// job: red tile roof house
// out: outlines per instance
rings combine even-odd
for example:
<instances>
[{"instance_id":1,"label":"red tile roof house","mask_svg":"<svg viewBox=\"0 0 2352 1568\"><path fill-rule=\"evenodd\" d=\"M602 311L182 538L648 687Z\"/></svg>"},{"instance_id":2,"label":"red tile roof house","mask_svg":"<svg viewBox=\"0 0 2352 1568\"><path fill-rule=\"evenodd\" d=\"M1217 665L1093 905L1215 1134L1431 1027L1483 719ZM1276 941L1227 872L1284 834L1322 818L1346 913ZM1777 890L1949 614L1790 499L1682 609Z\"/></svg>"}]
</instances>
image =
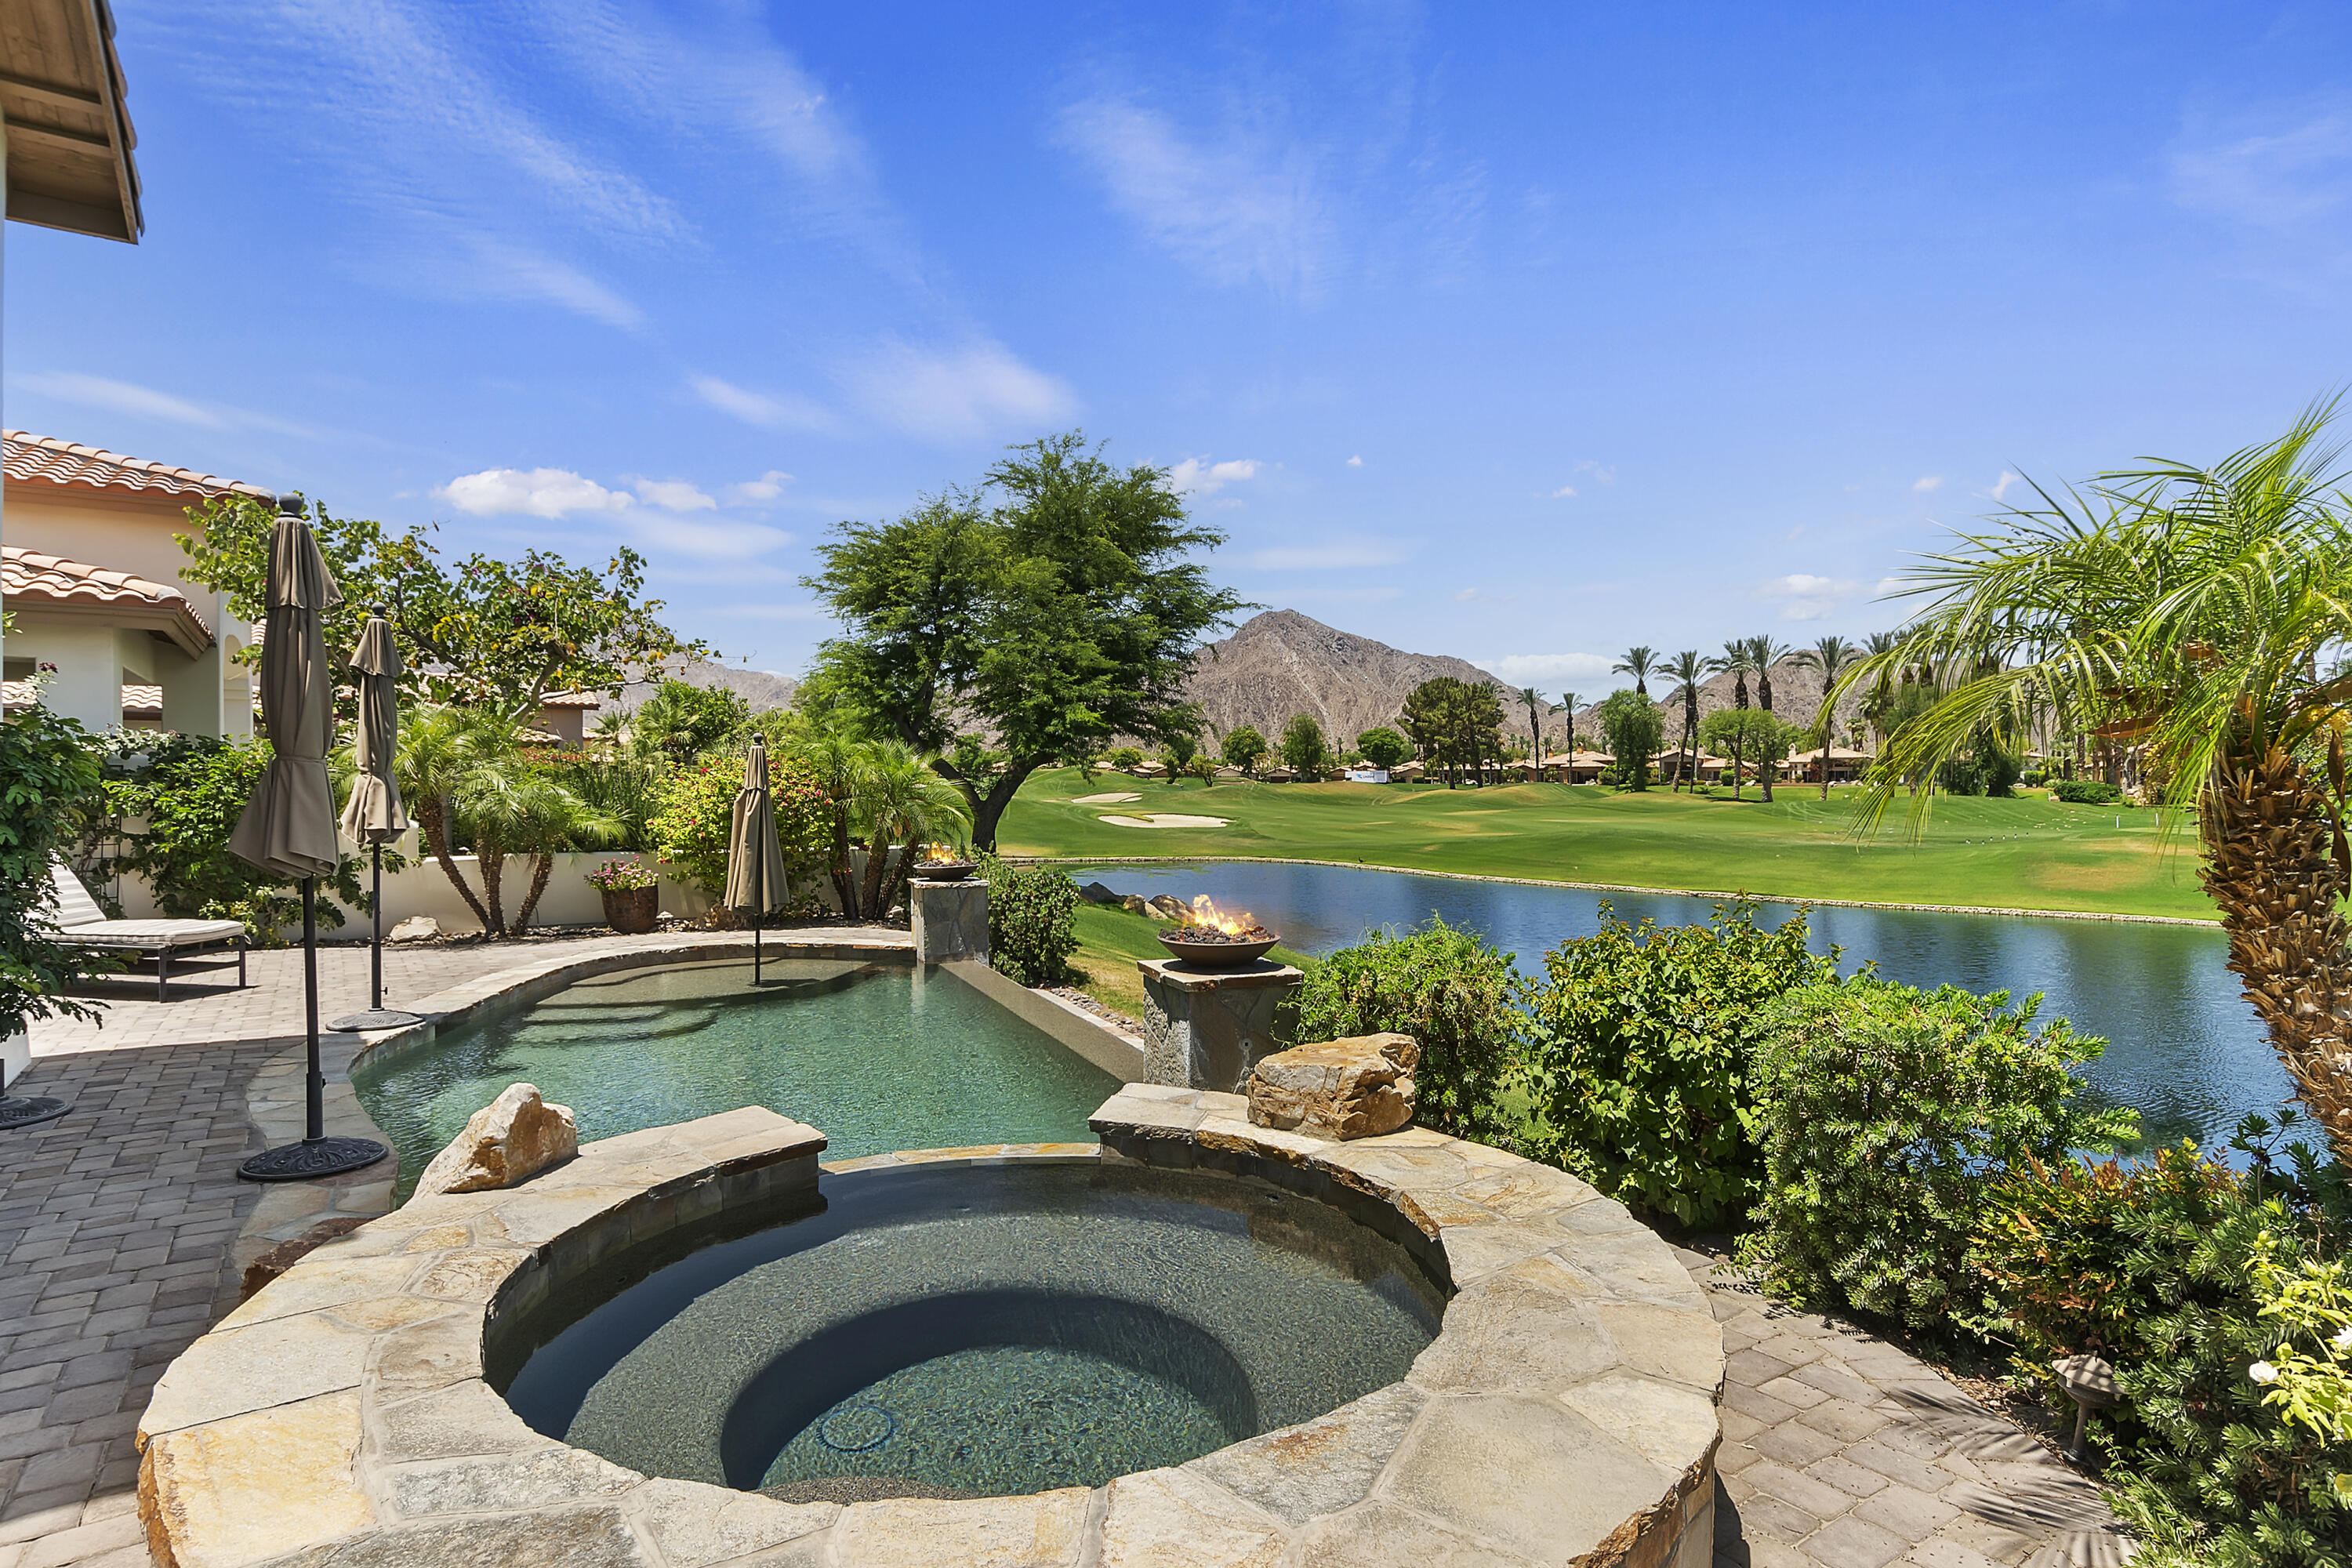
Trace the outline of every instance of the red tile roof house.
<instances>
[{"instance_id":1,"label":"red tile roof house","mask_svg":"<svg viewBox=\"0 0 2352 1568\"><path fill-rule=\"evenodd\" d=\"M184 509L212 497L241 493L268 501L271 493L254 486L18 431L0 432L0 468L5 468L5 497L0 497L0 596L16 623L0 653L5 706L14 709L31 698L27 678L51 664L43 704L99 731L128 721L195 734L241 736L252 732L250 673L233 659L252 637L250 626L230 616L225 597L179 576L185 556L173 536L193 531Z\"/></svg>"}]
</instances>

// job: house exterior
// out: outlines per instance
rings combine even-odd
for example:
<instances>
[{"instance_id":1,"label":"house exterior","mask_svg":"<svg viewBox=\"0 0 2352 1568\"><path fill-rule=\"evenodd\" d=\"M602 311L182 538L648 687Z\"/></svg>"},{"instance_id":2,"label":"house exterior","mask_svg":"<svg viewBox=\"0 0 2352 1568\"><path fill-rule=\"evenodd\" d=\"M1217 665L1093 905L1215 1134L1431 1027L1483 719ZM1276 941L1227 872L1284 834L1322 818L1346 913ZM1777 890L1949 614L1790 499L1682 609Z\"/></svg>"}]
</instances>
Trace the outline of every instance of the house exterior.
<instances>
[{"instance_id":1,"label":"house exterior","mask_svg":"<svg viewBox=\"0 0 2352 1568\"><path fill-rule=\"evenodd\" d=\"M180 576L186 556L173 536L192 531L186 508L211 498L241 493L268 502L275 498L259 487L12 429L0 433L0 599L16 622L0 652L5 702L11 710L31 700L37 676L42 704L98 731L128 723L194 734L241 737L253 731L250 672L234 659L251 639L252 627L231 614L225 596Z\"/></svg>"}]
</instances>

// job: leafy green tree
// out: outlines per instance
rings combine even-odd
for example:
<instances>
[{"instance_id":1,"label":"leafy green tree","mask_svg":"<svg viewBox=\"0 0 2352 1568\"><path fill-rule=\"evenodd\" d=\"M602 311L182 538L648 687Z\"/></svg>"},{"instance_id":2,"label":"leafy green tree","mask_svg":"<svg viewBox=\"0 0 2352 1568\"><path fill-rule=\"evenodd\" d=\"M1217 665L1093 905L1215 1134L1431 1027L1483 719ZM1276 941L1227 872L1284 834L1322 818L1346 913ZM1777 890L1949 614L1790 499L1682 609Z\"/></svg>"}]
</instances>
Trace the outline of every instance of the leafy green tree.
<instances>
[{"instance_id":1,"label":"leafy green tree","mask_svg":"<svg viewBox=\"0 0 2352 1568\"><path fill-rule=\"evenodd\" d=\"M1178 733L1171 736L1162 749L1161 761L1168 769L1171 780L1188 775L1192 763L1200 748L1197 737L1190 733Z\"/></svg>"},{"instance_id":2,"label":"leafy green tree","mask_svg":"<svg viewBox=\"0 0 2352 1568\"><path fill-rule=\"evenodd\" d=\"M1631 791L1641 792L1648 789L1651 759L1663 744L1664 721L1655 706L1641 691L1620 689L1602 702L1597 714L1621 784Z\"/></svg>"},{"instance_id":3,"label":"leafy green tree","mask_svg":"<svg viewBox=\"0 0 2352 1568\"><path fill-rule=\"evenodd\" d=\"M1495 687L1442 676L1424 682L1407 697L1401 721L1405 731L1422 748L1424 757L1446 768L1449 789L1458 784L1461 770L1466 767L1477 772L1482 784L1485 759L1500 753L1502 710Z\"/></svg>"},{"instance_id":4,"label":"leafy green tree","mask_svg":"<svg viewBox=\"0 0 2352 1568\"><path fill-rule=\"evenodd\" d=\"M664 679L629 718L630 749L640 756L657 758L681 766L705 752L748 733L751 716L747 700L725 687L698 687L677 679Z\"/></svg>"},{"instance_id":5,"label":"leafy green tree","mask_svg":"<svg viewBox=\"0 0 2352 1568\"><path fill-rule=\"evenodd\" d=\"M37 704L0 721L0 1040L13 1035L35 1020L57 1016L95 1022L101 1008L65 994L79 981L114 967L115 959L61 939L53 919L43 912L49 892L49 858L66 846L88 819L98 815L101 801L100 763L96 749L79 724Z\"/></svg>"},{"instance_id":6,"label":"leafy green tree","mask_svg":"<svg viewBox=\"0 0 2352 1568\"><path fill-rule=\"evenodd\" d=\"M1328 753L1327 742L1318 724L1311 715L1300 714L1293 717L1285 727L1281 745L1283 763L1303 778L1318 778L1324 769Z\"/></svg>"},{"instance_id":7,"label":"leafy green tree","mask_svg":"<svg viewBox=\"0 0 2352 1568\"><path fill-rule=\"evenodd\" d=\"M1122 746L1111 750L1104 755L1103 761L1107 766L1118 771L1130 771L1142 763L1144 757L1141 749L1131 746Z\"/></svg>"},{"instance_id":8,"label":"leafy green tree","mask_svg":"<svg viewBox=\"0 0 2352 1568\"><path fill-rule=\"evenodd\" d=\"M1545 956L1547 981L1533 994L1528 1038L1529 1079L1541 1131L1536 1153L1591 1181L1605 1194L1692 1226L1716 1226L1739 1217L1757 1195L1763 1170L1755 1131L1751 1072L1766 1005L1799 986L1836 982L1835 957L1811 953L1803 912L1769 931L1756 925L1756 906L1741 900L1717 907L1708 925L1629 924L1604 902L1598 933L1565 942Z\"/></svg>"},{"instance_id":9,"label":"leafy green tree","mask_svg":"<svg viewBox=\"0 0 2352 1568\"><path fill-rule=\"evenodd\" d=\"M1386 726L1380 726L1365 731L1358 737L1358 747L1367 762L1375 767L1385 770L1399 767L1412 755L1412 743L1395 730Z\"/></svg>"},{"instance_id":10,"label":"leafy green tree","mask_svg":"<svg viewBox=\"0 0 2352 1568\"><path fill-rule=\"evenodd\" d=\"M382 606L402 652L404 689L414 700L529 708L551 690L602 690L616 696L624 683L667 660L707 654L704 643L680 641L658 618L664 603L644 596L644 560L625 547L601 570L573 566L555 554L532 550L512 563L478 552L446 565L422 529L394 534L373 521L338 518L313 501L310 526L344 596L341 605L323 612L323 631L331 650L353 647L370 609ZM176 537L190 559L182 575L228 595L231 613L248 620L262 620L274 510L254 497L217 498L188 510L194 533Z\"/></svg>"},{"instance_id":11,"label":"leafy green tree","mask_svg":"<svg viewBox=\"0 0 2352 1568\"><path fill-rule=\"evenodd\" d=\"M1253 775L1268 752L1267 743L1262 734L1252 726L1242 725L1228 732L1222 741L1222 758L1224 763L1238 769L1245 775Z\"/></svg>"},{"instance_id":12,"label":"leafy green tree","mask_svg":"<svg viewBox=\"0 0 2352 1568\"><path fill-rule=\"evenodd\" d=\"M1769 765L1769 758L1785 755L1801 732L1756 708L1735 708L1717 710L1706 718L1701 726L1701 742L1711 754L1731 756L1733 763L1734 798L1738 799L1744 765L1751 760L1757 763L1759 773Z\"/></svg>"},{"instance_id":13,"label":"leafy green tree","mask_svg":"<svg viewBox=\"0 0 2352 1568\"><path fill-rule=\"evenodd\" d=\"M1213 586L1191 553L1223 542L1222 532L1190 523L1163 468L1113 468L1075 432L1017 447L985 477L997 504L952 491L892 524L843 523L821 552L824 569L805 583L845 626L820 653L816 676L866 730L936 755L931 765L965 793L977 844L992 847L1003 813L1028 775L1058 757L1090 754L1116 734L1163 744L1176 733L1197 734L1201 720L1183 690L1202 637L1244 606L1236 595Z\"/></svg>"}]
</instances>

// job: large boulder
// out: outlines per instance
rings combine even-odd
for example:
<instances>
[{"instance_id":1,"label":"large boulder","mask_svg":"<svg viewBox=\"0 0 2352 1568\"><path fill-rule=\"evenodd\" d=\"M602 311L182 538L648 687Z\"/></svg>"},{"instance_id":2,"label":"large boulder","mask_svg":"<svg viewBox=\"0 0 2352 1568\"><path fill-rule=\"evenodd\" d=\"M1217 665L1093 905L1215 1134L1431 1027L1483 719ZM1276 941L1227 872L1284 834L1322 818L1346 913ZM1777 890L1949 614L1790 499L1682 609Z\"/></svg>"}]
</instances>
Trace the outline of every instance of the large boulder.
<instances>
[{"instance_id":1,"label":"large boulder","mask_svg":"<svg viewBox=\"0 0 2352 1568\"><path fill-rule=\"evenodd\" d=\"M1399 1033L1383 1033L1295 1047L1258 1060L1246 1085L1248 1118L1253 1124L1344 1141L1391 1132L1411 1121L1417 1089L1411 1075L1418 1065L1419 1050L1415 1038Z\"/></svg>"},{"instance_id":2,"label":"large boulder","mask_svg":"<svg viewBox=\"0 0 2352 1568\"><path fill-rule=\"evenodd\" d=\"M576 1156L579 1145L576 1120L571 1109L544 1102L535 1086L517 1082L469 1119L463 1131L432 1160L419 1179L414 1196L501 1189L516 1185L540 1172Z\"/></svg>"}]
</instances>

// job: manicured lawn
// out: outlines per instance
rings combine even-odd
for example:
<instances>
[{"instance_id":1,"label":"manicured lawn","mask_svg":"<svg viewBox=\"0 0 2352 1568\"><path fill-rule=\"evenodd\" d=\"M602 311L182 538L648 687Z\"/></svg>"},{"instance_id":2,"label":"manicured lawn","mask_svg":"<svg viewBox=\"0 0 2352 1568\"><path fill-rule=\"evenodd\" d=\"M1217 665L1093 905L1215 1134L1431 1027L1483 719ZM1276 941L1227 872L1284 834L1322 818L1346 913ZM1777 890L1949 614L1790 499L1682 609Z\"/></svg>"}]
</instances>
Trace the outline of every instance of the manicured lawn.
<instances>
[{"instance_id":1,"label":"manicured lawn","mask_svg":"<svg viewBox=\"0 0 2352 1568\"><path fill-rule=\"evenodd\" d=\"M1770 896L2212 918L2213 910L2197 880L2194 825L2160 832L2156 810L2066 805L2035 791L2013 799L1941 797L1916 839L1898 807L1875 835L1854 836L1853 790L1833 788L1826 805L1814 786L1780 787L1773 805L1664 793L1620 794L1592 786L1528 784L1449 791L1442 785L1161 784L1059 769L1033 775L1007 815L999 839L1003 853L1103 858L1294 857L1414 868L1675 889L1739 890ZM1140 829L1103 824L1101 816L1155 812L1227 817L1225 828ZM1125 805L1074 805L1074 796L1128 790L1143 798Z\"/></svg>"}]
</instances>

